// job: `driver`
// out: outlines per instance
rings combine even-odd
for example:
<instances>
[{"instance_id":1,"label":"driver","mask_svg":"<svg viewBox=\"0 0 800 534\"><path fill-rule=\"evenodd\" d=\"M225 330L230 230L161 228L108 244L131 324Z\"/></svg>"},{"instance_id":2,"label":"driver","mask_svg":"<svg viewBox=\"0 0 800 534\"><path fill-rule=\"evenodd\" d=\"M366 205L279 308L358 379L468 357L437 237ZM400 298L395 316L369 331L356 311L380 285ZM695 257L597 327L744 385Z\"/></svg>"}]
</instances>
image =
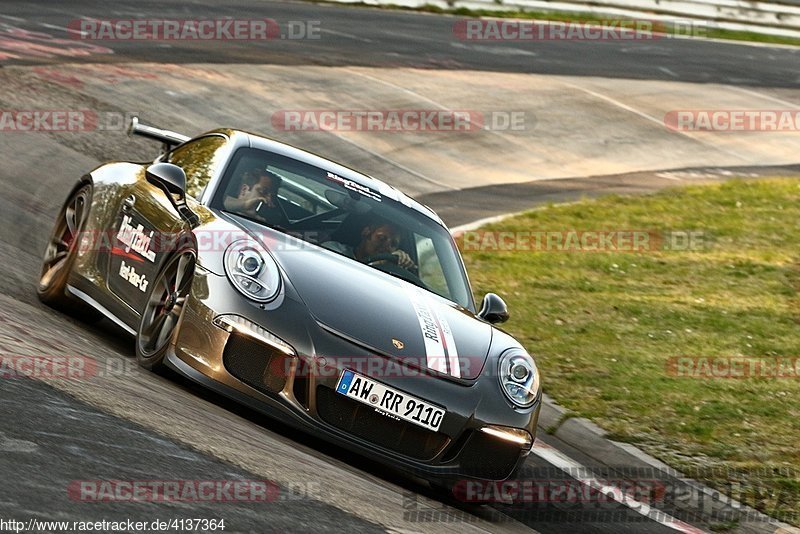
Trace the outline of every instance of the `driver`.
<instances>
[{"instance_id":1,"label":"driver","mask_svg":"<svg viewBox=\"0 0 800 534\"><path fill-rule=\"evenodd\" d=\"M260 167L255 167L244 172L241 179L241 184L236 197L226 196L224 206L226 210L274 225L285 226L288 222L286 216L278 202L278 191L282 182L282 177L275 173Z\"/></svg>"},{"instance_id":2,"label":"driver","mask_svg":"<svg viewBox=\"0 0 800 534\"><path fill-rule=\"evenodd\" d=\"M337 241L328 241L322 245L328 249L348 256L364 263L371 263L373 258L382 254L391 254L397 256L399 266L406 269L415 269L416 265L408 254L399 247L400 240L398 227L391 223L383 221L375 221L363 227L360 233L360 242L355 248Z\"/></svg>"}]
</instances>

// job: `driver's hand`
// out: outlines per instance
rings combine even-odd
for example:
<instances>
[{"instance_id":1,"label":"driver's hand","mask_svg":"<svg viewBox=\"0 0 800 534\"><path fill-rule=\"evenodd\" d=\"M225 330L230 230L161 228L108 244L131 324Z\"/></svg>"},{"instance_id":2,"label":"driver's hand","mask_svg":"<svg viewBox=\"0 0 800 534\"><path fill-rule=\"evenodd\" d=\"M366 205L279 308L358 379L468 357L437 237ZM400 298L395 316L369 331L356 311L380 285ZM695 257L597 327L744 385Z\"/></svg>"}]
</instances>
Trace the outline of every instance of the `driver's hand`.
<instances>
[{"instance_id":1,"label":"driver's hand","mask_svg":"<svg viewBox=\"0 0 800 534\"><path fill-rule=\"evenodd\" d=\"M398 257L398 265L403 268L408 269L415 269L416 265L408 254L404 251L399 249L391 253Z\"/></svg>"},{"instance_id":2,"label":"driver's hand","mask_svg":"<svg viewBox=\"0 0 800 534\"><path fill-rule=\"evenodd\" d=\"M275 207L271 199L267 197L256 197L247 200L244 204L243 207L246 212L255 212L259 205L263 203L263 207L271 208Z\"/></svg>"}]
</instances>

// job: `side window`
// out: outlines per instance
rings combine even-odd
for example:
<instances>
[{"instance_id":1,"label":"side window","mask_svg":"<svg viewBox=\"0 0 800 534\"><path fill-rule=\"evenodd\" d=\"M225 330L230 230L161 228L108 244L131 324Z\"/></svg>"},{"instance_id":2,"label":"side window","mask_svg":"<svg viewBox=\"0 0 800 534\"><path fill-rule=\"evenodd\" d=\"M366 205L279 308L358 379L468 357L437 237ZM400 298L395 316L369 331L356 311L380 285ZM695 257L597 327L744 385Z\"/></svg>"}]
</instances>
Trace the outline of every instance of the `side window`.
<instances>
[{"instance_id":1,"label":"side window","mask_svg":"<svg viewBox=\"0 0 800 534\"><path fill-rule=\"evenodd\" d=\"M426 285L437 293L445 295L449 294L446 278L431 238L414 233L416 250L419 266L419 277Z\"/></svg>"},{"instance_id":2,"label":"side window","mask_svg":"<svg viewBox=\"0 0 800 534\"><path fill-rule=\"evenodd\" d=\"M183 168L187 177L187 194L195 198L199 198L201 193L211 178L224 152L221 148L227 143L227 138L220 135L210 135L193 140L175 149L170 153L168 161Z\"/></svg>"}]
</instances>

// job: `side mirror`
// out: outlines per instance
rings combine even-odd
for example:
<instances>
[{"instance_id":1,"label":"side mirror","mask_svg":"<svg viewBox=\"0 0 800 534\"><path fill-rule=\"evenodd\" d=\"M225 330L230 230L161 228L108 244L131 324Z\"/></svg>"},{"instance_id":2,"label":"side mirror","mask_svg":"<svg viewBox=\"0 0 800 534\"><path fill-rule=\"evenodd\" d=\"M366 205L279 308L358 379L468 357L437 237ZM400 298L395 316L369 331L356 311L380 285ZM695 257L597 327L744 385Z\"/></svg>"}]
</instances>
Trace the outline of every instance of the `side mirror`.
<instances>
[{"instance_id":1,"label":"side mirror","mask_svg":"<svg viewBox=\"0 0 800 534\"><path fill-rule=\"evenodd\" d=\"M197 226L200 221L198 216L187 206L186 199L186 175L183 169L176 165L169 163L156 163L148 167L145 172L146 179L164 191L171 202L182 218L193 228Z\"/></svg>"},{"instance_id":2,"label":"side mirror","mask_svg":"<svg viewBox=\"0 0 800 534\"><path fill-rule=\"evenodd\" d=\"M181 201L185 201L186 181L186 175L182 168L176 165L169 163L157 163L150 166L146 169L146 177L148 181L162 187L171 194L177 195Z\"/></svg>"},{"instance_id":3,"label":"side mirror","mask_svg":"<svg viewBox=\"0 0 800 534\"><path fill-rule=\"evenodd\" d=\"M484 297L481 309L478 314L479 317L492 324L499 324L505 322L509 319L510 315L506 304L501 297L493 293L489 293Z\"/></svg>"}]
</instances>

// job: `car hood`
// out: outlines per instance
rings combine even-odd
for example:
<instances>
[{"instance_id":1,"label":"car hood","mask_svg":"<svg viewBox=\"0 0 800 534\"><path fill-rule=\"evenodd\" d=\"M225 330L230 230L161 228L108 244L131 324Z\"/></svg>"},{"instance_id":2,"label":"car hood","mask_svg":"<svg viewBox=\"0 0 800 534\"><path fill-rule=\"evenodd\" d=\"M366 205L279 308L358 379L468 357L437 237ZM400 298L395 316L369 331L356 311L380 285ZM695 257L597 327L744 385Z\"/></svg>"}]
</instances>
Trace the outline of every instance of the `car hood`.
<instances>
[{"instance_id":1,"label":"car hood","mask_svg":"<svg viewBox=\"0 0 800 534\"><path fill-rule=\"evenodd\" d=\"M380 354L388 355L423 369L429 369L455 378L474 379L480 374L489 352L493 331L492 326L478 319L469 311L412 284L325 249L311 245L274 231L267 231L259 225L237 218L237 222L257 236L281 267L288 281L306 305L310 313L321 326L332 333ZM346 358L353 355L325 355Z\"/></svg>"}]
</instances>

